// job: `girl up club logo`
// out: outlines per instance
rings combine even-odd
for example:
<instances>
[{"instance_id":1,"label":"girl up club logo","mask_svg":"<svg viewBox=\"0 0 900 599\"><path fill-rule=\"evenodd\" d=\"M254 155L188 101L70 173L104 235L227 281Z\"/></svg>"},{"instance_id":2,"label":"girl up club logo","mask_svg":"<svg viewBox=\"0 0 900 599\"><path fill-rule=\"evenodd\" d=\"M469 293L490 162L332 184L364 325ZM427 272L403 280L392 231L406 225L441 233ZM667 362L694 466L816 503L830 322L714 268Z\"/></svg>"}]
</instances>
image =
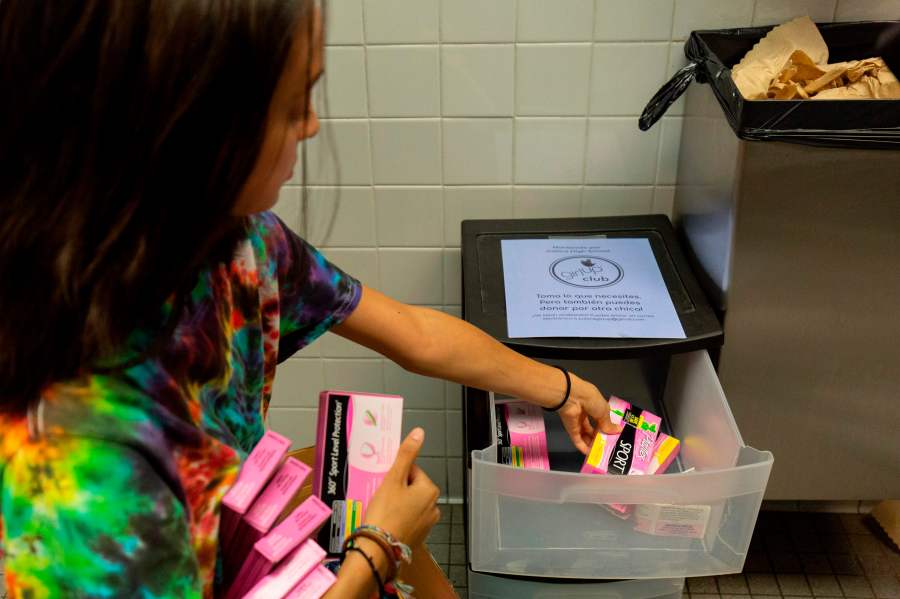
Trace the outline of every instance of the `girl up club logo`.
<instances>
[{"instance_id":1,"label":"girl up club logo","mask_svg":"<svg viewBox=\"0 0 900 599\"><path fill-rule=\"evenodd\" d=\"M550 265L549 272L554 279L566 285L583 288L598 288L607 287L617 284L624 276L624 271L622 267L609 259L593 256L571 256L558 259Z\"/></svg>"}]
</instances>

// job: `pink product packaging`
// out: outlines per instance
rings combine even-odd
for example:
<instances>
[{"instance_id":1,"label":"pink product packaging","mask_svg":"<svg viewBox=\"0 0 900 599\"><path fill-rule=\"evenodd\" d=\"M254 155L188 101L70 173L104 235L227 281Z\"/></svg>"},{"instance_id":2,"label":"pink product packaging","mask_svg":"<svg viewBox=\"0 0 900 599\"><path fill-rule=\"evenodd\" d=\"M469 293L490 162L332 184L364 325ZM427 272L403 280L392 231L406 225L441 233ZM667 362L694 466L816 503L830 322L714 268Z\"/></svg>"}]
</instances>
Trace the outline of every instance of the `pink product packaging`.
<instances>
[{"instance_id":1,"label":"pink product packaging","mask_svg":"<svg viewBox=\"0 0 900 599\"><path fill-rule=\"evenodd\" d=\"M331 586L335 583L336 579L335 575L327 568L323 565L319 565L311 572L304 577L285 597L285 599L320 599Z\"/></svg>"},{"instance_id":2,"label":"pink product packaging","mask_svg":"<svg viewBox=\"0 0 900 599\"><path fill-rule=\"evenodd\" d=\"M324 391L320 394L316 443L316 461L312 492L332 509L331 521L319 534L319 542L332 556L340 553L344 541L363 521L366 506L394 462L401 440L403 398L399 396L350 392Z\"/></svg>"},{"instance_id":3,"label":"pink product packaging","mask_svg":"<svg viewBox=\"0 0 900 599\"><path fill-rule=\"evenodd\" d=\"M311 467L289 456L281 465L274 476L254 502L241 520L225 552L225 572L236 573L256 542L271 529L276 520L300 488L311 471Z\"/></svg>"},{"instance_id":4,"label":"pink product packaging","mask_svg":"<svg viewBox=\"0 0 900 599\"><path fill-rule=\"evenodd\" d=\"M320 565L326 553L313 539L307 540L291 554L269 574L264 577L245 595L243 599L282 599L308 575Z\"/></svg>"},{"instance_id":5,"label":"pink product packaging","mask_svg":"<svg viewBox=\"0 0 900 599\"><path fill-rule=\"evenodd\" d=\"M270 573L288 554L309 537L315 533L331 514L331 510L315 496L310 496L284 520L271 531L256 542L245 560L227 594L227 599L236 599L241 597L264 577Z\"/></svg>"},{"instance_id":6,"label":"pink product packaging","mask_svg":"<svg viewBox=\"0 0 900 599\"><path fill-rule=\"evenodd\" d=\"M292 444L290 440L272 431L267 431L251 452L242 466L235 483L223 497L219 537L220 545L229 546L242 517L273 474Z\"/></svg>"},{"instance_id":7,"label":"pink product packaging","mask_svg":"<svg viewBox=\"0 0 900 599\"><path fill-rule=\"evenodd\" d=\"M679 440L664 433L659 433L656 441L648 468L647 474L659 474L664 473L673 462L677 456L680 449L680 442ZM622 504L609 504L605 506L616 515L623 518L627 518L632 512L635 506Z\"/></svg>"},{"instance_id":8,"label":"pink product packaging","mask_svg":"<svg viewBox=\"0 0 900 599\"><path fill-rule=\"evenodd\" d=\"M638 475L647 474L661 423L660 417L646 410L633 406L628 402L614 396L609 401L611 421L615 424L623 425L622 431L618 434L597 433L590 451L581 469L581 473L592 473L626 475Z\"/></svg>"},{"instance_id":9,"label":"pink product packaging","mask_svg":"<svg viewBox=\"0 0 900 599\"><path fill-rule=\"evenodd\" d=\"M522 401L506 401L495 405L496 438L498 447L497 462L519 468L550 470L546 433L542 410L538 407Z\"/></svg>"}]
</instances>

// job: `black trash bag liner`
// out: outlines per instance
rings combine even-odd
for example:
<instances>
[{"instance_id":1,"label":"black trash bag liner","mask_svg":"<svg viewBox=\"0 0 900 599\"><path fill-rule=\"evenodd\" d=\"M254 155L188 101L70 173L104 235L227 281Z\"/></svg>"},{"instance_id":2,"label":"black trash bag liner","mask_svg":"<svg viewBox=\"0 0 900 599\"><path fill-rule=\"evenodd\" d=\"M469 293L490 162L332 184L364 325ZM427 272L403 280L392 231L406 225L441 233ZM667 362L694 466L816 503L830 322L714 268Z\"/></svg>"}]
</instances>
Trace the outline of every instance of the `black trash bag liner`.
<instances>
[{"instance_id":1,"label":"black trash bag liner","mask_svg":"<svg viewBox=\"0 0 900 599\"><path fill-rule=\"evenodd\" d=\"M648 130L683 93L693 80L710 85L730 125L739 138L747 140L787 142L832 147L888 149L900 150L900 100L745 100L733 82L731 69L771 28L765 27L692 32L685 44L685 54L690 62L665 84L649 102L639 119L640 130ZM833 63L888 55L892 59L897 55L900 42L900 21L818 24L819 29L829 49L829 61Z\"/></svg>"}]
</instances>

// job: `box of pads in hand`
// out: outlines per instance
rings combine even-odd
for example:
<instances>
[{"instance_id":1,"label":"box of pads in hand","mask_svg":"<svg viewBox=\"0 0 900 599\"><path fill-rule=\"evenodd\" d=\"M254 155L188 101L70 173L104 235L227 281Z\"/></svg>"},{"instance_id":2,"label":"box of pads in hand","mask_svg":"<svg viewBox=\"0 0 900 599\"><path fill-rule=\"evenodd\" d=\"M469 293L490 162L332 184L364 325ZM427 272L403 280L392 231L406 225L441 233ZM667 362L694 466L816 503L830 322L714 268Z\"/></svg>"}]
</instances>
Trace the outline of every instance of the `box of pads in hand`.
<instances>
[{"instance_id":1,"label":"box of pads in hand","mask_svg":"<svg viewBox=\"0 0 900 599\"><path fill-rule=\"evenodd\" d=\"M352 392L324 391L320 394L316 443L316 458L313 482L313 493L332 509L331 521L320 531L319 542L332 556L340 553L344 541L363 521L366 506L395 460L401 440L403 398L399 396Z\"/></svg>"},{"instance_id":2,"label":"box of pads in hand","mask_svg":"<svg viewBox=\"0 0 900 599\"><path fill-rule=\"evenodd\" d=\"M632 474L647 474L656 440L661 424L661 417L635 406L620 398L613 396L609 399L610 417L613 424L622 425L622 432L615 434L597 433L590 451L581 470L582 473L592 473L625 475Z\"/></svg>"}]
</instances>

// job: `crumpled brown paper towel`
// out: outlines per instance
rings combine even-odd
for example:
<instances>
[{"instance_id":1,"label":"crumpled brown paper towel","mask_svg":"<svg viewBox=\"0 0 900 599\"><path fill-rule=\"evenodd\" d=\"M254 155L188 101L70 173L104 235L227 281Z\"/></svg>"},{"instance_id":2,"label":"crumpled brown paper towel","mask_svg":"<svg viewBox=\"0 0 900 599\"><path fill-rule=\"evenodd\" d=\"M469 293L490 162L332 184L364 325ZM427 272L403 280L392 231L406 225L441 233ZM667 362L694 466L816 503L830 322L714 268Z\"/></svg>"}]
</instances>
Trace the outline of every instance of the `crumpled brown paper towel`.
<instances>
[{"instance_id":1,"label":"crumpled brown paper towel","mask_svg":"<svg viewBox=\"0 0 900 599\"><path fill-rule=\"evenodd\" d=\"M773 29L749 51L732 70L733 80L744 97L751 100L774 99L900 99L900 84L881 58L876 58L828 64L828 49L814 22L808 17L800 17Z\"/></svg>"}]
</instances>

